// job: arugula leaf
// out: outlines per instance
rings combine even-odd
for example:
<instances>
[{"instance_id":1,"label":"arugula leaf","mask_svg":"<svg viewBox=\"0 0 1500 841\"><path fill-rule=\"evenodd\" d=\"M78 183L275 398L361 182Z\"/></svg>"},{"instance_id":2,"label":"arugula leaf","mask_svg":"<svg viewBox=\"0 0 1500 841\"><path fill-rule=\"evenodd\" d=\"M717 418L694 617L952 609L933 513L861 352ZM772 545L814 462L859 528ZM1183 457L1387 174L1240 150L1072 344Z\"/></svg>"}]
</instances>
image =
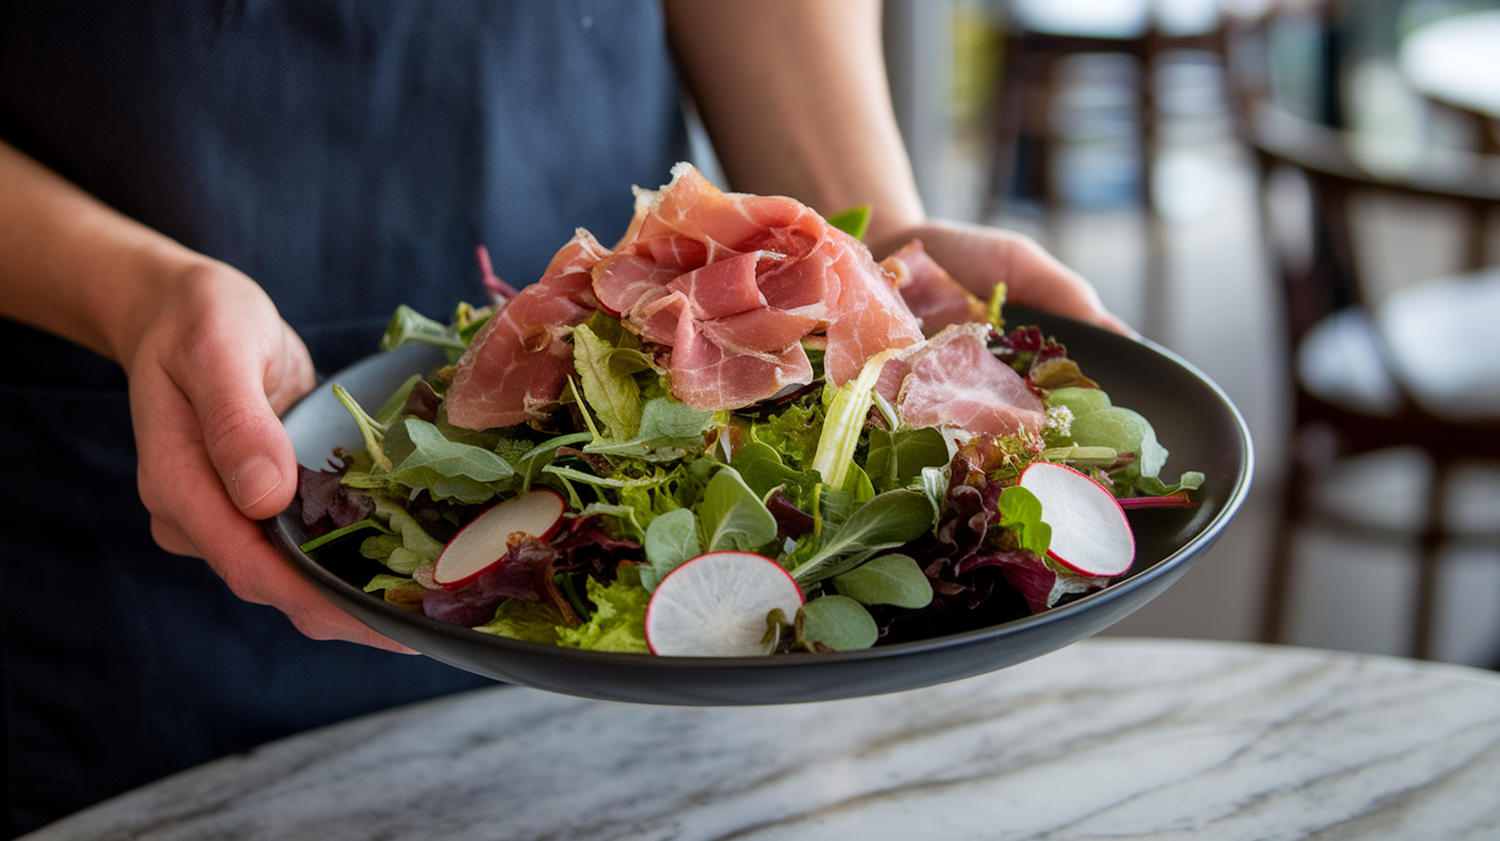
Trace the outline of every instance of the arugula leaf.
<instances>
[{"instance_id":1,"label":"arugula leaf","mask_svg":"<svg viewBox=\"0 0 1500 841\"><path fill-rule=\"evenodd\" d=\"M375 413L374 418L377 422L388 425L395 420L405 406L408 397L413 389L424 378L419 374L413 374L397 389L380 409Z\"/></svg>"},{"instance_id":2,"label":"arugula leaf","mask_svg":"<svg viewBox=\"0 0 1500 841\"><path fill-rule=\"evenodd\" d=\"M367 538L362 542L360 551L363 556L382 562L393 571L408 576L417 568L428 563L435 563L445 545L430 536L404 508L389 499L376 499L376 516L383 520L390 533Z\"/></svg>"},{"instance_id":3,"label":"arugula leaf","mask_svg":"<svg viewBox=\"0 0 1500 841\"><path fill-rule=\"evenodd\" d=\"M625 455L657 461L675 460L704 449L704 434L714 423L715 413L696 410L677 400L666 396L659 396L647 400L642 407L636 433L632 439L615 441L596 439L583 448L588 453L604 455Z\"/></svg>"},{"instance_id":4,"label":"arugula leaf","mask_svg":"<svg viewBox=\"0 0 1500 841\"><path fill-rule=\"evenodd\" d=\"M388 351L413 343L424 343L446 348L451 363L467 348L456 327L444 324L423 315L407 305L403 304L397 307L380 340L380 349Z\"/></svg>"},{"instance_id":5,"label":"arugula leaf","mask_svg":"<svg viewBox=\"0 0 1500 841\"><path fill-rule=\"evenodd\" d=\"M572 328L574 368L579 377L585 402L604 424L611 440L627 440L635 437L641 422L641 394L632 374L649 368L638 351L624 352L603 340L585 323Z\"/></svg>"},{"instance_id":6,"label":"arugula leaf","mask_svg":"<svg viewBox=\"0 0 1500 841\"><path fill-rule=\"evenodd\" d=\"M1184 493L1199 488L1205 480L1205 475L1198 471L1188 471L1181 474L1178 482L1170 485L1166 484L1158 477L1143 477L1135 482L1135 486L1143 493L1149 496L1165 496Z\"/></svg>"},{"instance_id":7,"label":"arugula leaf","mask_svg":"<svg viewBox=\"0 0 1500 841\"><path fill-rule=\"evenodd\" d=\"M349 534L369 528L373 528L384 531L384 527L376 518L366 518L350 524L330 531L318 537L301 544L299 548L303 552L310 555L320 547Z\"/></svg>"},{"instance_id":8,"label":"arugula leaf","mask_svg":"<svg viewBox=\"0 0 1500 841\"><path fill-rule=\"evenodd\" d=\"M392 467L391 462L385 453L382 446L387 427L368 414L342 385L335 383L331 387L336 397L352 415L358 426L365 443L365 448L375 465L383 470L389 471Z\"/></svg>"},{"instance_id":9,"label":"arugula leaf","mask_svg":"<svg viewBox=\"0 0 1500 841\"><path fill-rule=\"evenodd\" d=\"M407 416L402 423L414 449L390 474L390 479L414 489L425 488L436 498L474 504L486 501L498 492L495 484L513 478L515 471L508 462L492 451L473 445L450 441L431 423Z\"/></svg>"}]
</instances>

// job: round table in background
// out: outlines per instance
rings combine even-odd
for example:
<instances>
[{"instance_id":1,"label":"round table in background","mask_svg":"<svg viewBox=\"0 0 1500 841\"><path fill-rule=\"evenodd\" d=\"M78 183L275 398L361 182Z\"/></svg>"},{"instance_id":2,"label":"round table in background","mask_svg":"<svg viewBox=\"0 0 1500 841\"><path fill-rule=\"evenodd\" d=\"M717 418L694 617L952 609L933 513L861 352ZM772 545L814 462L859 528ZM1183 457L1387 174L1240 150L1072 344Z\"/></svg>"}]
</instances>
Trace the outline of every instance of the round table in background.
<instances>
[{"instance_id":1,"label":"round table in background","mask_svg":"<svg viewBox=\"0 0 1500 841\"><path fill-rule=\"evenodd\" d=\"M1453 15L1416 28L1401 41L1399 64L1406 79L1417 91L1435 101L1500 120L1500 9Z\"/></svg>"},{"instance_id":2,"label":"round table in background","mask_svg":"<svg viewBox=\"0 0 1500 841\"><path fill-rule=\"evenodd\" d=\"M179 774L27 835L27 841L126 839L540 839L1031 839L1500 838L1500 677L1492 672L1391 658L1244 644L1095 638L1021 665L964 681L894 695L781 707L661 707L582 700L523 688L498 687L377 714L277 742Z\"/></svg>"}]
</instances>

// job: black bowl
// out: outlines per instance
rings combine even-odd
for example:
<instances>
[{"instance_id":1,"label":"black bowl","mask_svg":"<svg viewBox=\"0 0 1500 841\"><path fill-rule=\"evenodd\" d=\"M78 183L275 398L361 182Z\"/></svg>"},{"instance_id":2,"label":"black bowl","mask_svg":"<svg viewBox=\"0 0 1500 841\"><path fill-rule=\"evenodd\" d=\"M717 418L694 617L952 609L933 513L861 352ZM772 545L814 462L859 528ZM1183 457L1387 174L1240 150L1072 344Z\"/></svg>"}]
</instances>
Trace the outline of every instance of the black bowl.
<instances>
[{"instance_id":1,"label":"black bowl","mask_svg":"<svg viewBox=\"0 0 1500 841\"><path fill-rule=\"evenodd\" d=\"M1167 350L1065 318L1011 306L1005 313L1010 325L1037 324L1068 347L1069 355L1121 405L1145 414L1170 453L1164 478L1189 469L1207 474L1196 508L1135 510L1130 513L1138 544L1136 565L1128 577L1103 590L1040 614L972 631L860 651L747 658L686 658L585 651L514 641L439 622L393 606L362 590L372 570L326 568L298 549L308 538L295 508L267 523L273 543L319 588L341 608L379 632L440 661L494 679L577 696L618 701L686 705L747 705L821 701L912 689L995 671L1050 652L1101 631L1151 600L1185 573L1217 539L1245 500L1252 477L1252 442L1242 417L1220 389L1203 374ZM361 437L353 420L327 387L318 389L290 410L284 420L301 462L310 467L325 467L335 446L360 447ZM436 348L412 347L366 359L332 377L364 405L380 405L410 374L428 371L443 361Z\"/></svg>"}]
</instances>

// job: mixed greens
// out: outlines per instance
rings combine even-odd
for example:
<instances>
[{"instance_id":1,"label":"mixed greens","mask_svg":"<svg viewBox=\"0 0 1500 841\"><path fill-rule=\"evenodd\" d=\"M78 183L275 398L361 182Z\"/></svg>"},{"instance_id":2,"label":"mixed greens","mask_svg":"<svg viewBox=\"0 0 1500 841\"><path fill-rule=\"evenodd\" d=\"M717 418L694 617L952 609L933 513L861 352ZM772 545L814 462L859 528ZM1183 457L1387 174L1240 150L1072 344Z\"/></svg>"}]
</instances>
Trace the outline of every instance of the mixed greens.
<instances>
[{"instance_id":1,"label":"mixed greens","mask_svg":"<svg viewBox=\"0 0 1500 841\"><path fill-rule=\"evenodd\" d=\"M1146 418L1111 401L1059 344L1032 325L1007 330L1000 314L1002 289L991 304L990 351L1022 375L1048 408L1043 430L1003 437L939 428L908 428L874 388L879 359L842 387L813 384L744 410L702 413L670 397L668 373L618 320L602 311L572 330L575 375L551 421L478 432L448 424L443 403L453 366L409 378L381 407L362 407L337 384L332 389L357 420L365 446L336 452L328 470L301 469L302 517L313 537L302 549L318 558L357 556L374 563L365 590L396 606L497 636L568 647L649 653L644 621L654 593L666 576L691 559L724 550L766 556L790 574L807 599L793 617L777 610L767 617L766 652L846 650L967 630L1041 612L1106 586L1116 578L1084 574L1048 554L1052 538L1048 512L1017 478L1036 461L1070 465L1100 483L1126 508L1189 505L1204 476L1189 471L1170 483L1161 476L1167 455ZM433 567L460 529L492 505L544 487L558 493L567 506L559 527L547 536L514 534L495 549L498 564L458 586L437 584ZM441 346L455 362L491 311L460 305L448 324L400 307L381 342L383 350L418 341Z\"/></svg>"}]
</instances>

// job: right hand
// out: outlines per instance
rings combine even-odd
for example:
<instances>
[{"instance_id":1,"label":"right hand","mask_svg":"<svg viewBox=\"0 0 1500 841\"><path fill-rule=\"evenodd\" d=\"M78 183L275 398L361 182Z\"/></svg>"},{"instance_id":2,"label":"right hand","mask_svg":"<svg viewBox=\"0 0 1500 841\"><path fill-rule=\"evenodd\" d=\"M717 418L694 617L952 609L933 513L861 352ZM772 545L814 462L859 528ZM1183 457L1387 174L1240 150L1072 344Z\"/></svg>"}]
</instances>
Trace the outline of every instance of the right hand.
<instances>
[{"instance_id":1,"label":"right hand","mask_svg":"<svg viewBox=\"0 0 1500 841\"><path fill-rule=\"evenodd\" d=\"M138 460L138 483L156 541L167 551L204 558L238 597L278 608L310 638L347 640L396 651L410 652L337 609L276 550L258 522L284 510L296 493L297 473L294 450L277 416L315 384L307 350L262 289L243 273L191 250L113 209L13 147L0 140L0 315L43 329L116 360L127 373Z\"/></svg>"},{"instance_id":2,"label":"right hand","mask_svg":"<svg viewBox=\"0 0 1500 841\"><path fill-rule=\"evenodd\" d=\"M278 415L314 386L313 366L305 346L257 284L227 265L205 261L180 272L146 310L120 358L128 375L131 407L139 460L139 488L156 542L168 552L204 558L239 598L281 609L305 635L317 639L342 639L408 654L412 650L371 630L336 607L297 572L270 542L259 522L285 510L297 488L296 456Z\"/></svg>"}]
</instances>

